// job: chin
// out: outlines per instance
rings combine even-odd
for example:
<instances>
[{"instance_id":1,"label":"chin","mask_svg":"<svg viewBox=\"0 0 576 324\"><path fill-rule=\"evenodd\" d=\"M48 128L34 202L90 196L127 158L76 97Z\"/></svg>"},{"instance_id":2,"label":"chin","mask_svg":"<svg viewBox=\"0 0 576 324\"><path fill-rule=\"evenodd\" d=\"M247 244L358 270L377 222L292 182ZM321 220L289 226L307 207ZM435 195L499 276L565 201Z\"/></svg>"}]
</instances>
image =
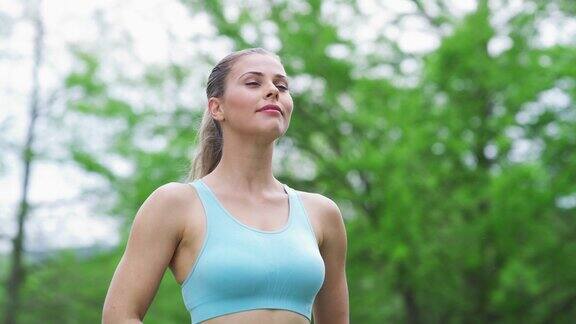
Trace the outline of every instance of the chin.
<instances>
[{"instance_id":1,"label":"chin","mask_svg":"<svg viewBox=\"0 0 576 324\"><path fill-rule=\"evenodd\" d=\"M257 132L259 138L265 139L267 143L272 142L279 138L283 136L285 132L285 130L280 128L271 128L267 129L264 129Z\"/></svg>"}]
</instances>

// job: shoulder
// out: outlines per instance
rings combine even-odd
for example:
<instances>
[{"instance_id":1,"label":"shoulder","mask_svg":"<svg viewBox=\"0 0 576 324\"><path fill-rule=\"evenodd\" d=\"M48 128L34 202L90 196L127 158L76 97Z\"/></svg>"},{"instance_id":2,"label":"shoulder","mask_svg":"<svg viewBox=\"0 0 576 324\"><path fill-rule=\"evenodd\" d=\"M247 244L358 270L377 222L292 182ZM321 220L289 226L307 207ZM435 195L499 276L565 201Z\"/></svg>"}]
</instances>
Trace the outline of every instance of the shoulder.
<instances>
[{"instance_id":1,"label":"shoulder","mask_svg":"<svg viewBox=\"0 0 576 324\"><path fill-rule=\"evenodd\" d=\"M190 202L191 186L187 184L183 183L174 182L170 182L159 186L150 194L146 200L158 205L165 207L177 208L180 207L186 207Z\"/></svg>"},{"instance_id":2,"label":"shoulder","mask_svg":"<svg viewBox=\"0 0 576 324\"><path fill-rule=\"evenodd\" d=\"M139 222L159 229L165 229L170 230L174 233L181 233L185 220L184 216L193 202L195 195L191 194L192 190L188 184L175 182L169 182L159 186L150 193L140 207L136 215L134 222Z\"/></svg>"},{"instance_id":3,"label":"shoulder","mask_svg":"<svg viewBox=\"0 0 576 324\"><path fill-rule=\"evenodd\" d=\"M332 199L319 193L308 192L296 190L304 206L309 212L309 216L315 220L321 227L321 240L320 245L322 246L328 238L341 234L344 227L343 217L339 207Z\"/></svg>"},{"instance_id":4,"label":"shoulder","mask_svg":"<svg viewBox=\"0 0 576 324\"><path fill-rule=\"evenodd\" d=\"M335 220L332 218L341 218L340 210L337 204L330 198L321 194L317 193L301 191L302 190L295 190L300 196L302 200L307 202L308 204L312 204L316 208L322 211L323 218L327 218L333 221Z\"/></svg>"}]
</instances>

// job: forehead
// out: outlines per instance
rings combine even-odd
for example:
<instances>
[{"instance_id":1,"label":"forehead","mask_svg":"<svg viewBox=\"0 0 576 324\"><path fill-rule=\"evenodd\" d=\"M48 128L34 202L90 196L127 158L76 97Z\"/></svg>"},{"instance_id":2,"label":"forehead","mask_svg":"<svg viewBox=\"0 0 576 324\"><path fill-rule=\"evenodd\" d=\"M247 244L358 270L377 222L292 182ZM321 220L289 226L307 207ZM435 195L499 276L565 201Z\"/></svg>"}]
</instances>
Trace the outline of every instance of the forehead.
<instances>
[{"instance_id":1,"label":"forehead","mask_svg":"<svg viewBox=\"0 0 576 324\"><path fill-rule=\"evenodd\" d=\"M282 65L278 60L273 57L269 55L257 54L250 54L239 58L235 63L232 68L230 73L233 78L237 78L241 76L245 73L251 71L264 73L266 75L273 76L277 74L286 75L285 71Z\"/></svg>"}]
</instances>

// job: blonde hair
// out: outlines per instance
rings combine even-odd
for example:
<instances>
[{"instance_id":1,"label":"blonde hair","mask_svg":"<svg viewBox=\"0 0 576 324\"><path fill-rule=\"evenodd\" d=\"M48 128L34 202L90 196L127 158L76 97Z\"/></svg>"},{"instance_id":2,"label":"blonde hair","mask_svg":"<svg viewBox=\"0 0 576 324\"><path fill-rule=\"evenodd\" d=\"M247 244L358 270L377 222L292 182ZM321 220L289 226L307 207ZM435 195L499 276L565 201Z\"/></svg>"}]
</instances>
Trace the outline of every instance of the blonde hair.
<instances>
[{"instance_id":1,"label":"blonde hair","mask_svg":"<svg viewBox=\"0 0 576 324\"><path fill-rule=\"evenodd\" d=\"M192 181L196 179L201 178L213 171L218 164L222 156L223 140L222 129L220 124L217 120L213 119L208 109L205 109L198 132L196 139L196 154L191 162L191 166L186 181ZM225 81L233 65L243 56L254 54L258 54L271 55L280 61L280 58L275 54L263 48L250 48L238 51L229 54L218 62L209 75L206 91L208 101L212 97L222 98L225 91Z\"/></svg>"}]
</instances>

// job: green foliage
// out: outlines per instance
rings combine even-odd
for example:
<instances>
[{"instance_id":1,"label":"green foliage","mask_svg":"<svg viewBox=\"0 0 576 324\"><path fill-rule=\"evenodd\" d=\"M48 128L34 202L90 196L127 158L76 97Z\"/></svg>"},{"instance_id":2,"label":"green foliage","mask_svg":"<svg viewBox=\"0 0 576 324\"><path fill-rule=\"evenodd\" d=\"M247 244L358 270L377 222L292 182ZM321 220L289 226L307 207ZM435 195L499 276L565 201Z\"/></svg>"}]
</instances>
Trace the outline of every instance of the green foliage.
<instances>
[{"instance_id":1,"label":"green foliage","mask_svg":"<svg viewBox=\"0 0 576 324\"><path fill-rule=\"evenodd\" d=\"M328 48L336 43L353 50L355 44L340 37L338 24L321 18L323 1L308 1L308 10L294 11L285 0L271 3L264 13L242 6L237 21L227 21L222 1L187 2L192 11L201 9L208 13L221 35L233 41L237 49L264 45L263 31L258 28L263 14L278 27L277 36L283 46L278 52L291 79L310 80L310 87L292 94L295 108L288 135L279 142L291 145L294 155L313 163L315 171L312 179L299 176L300 171L288 165L279 178L297 189L322 193L336 200L345 214L348 237L347 269L352 323L551 323L567 323L576 316L576 271L576 229L574 196L576 192L576 112L573 101L576 95L576 52L573 46L535 47L536 22L547 15L548 6L535 1L535 10L519 12L507 24L511 46L499 54L489 52L489 43L498 33L490 23L495 8L480 0L475 11L458 20L445 11L430 21L454 26L436 51L419 58L403 53L391 59L376 51L365 58L370 64L395 66L407 58L422 63L422 72L414 84L402 86L406 75L398 74L388 78L364 75L354 69L363 58L353 51L346 59L330 57ZM131 104L110 94L109 86L99 78L99 61L90 54L78 55L83 67L68 78L67 86L84 94L69 105L77 113L120 122L126 126L118 131L104 153L122 157L134 166L134 172L128 176L115 175L97 156L74 147L74 159L83 169L103 176L118 199L112 211L129 221L145 198L162 183L183 179L195 133L193 126L202 112L183 106L167 115ZM23 320L67 318L95 321L119 254L113 254L86 261L62 258L33 273L27 286L30 311ZM167 274L147 316L152 323L188 321L174 279ZM179 84L188 77L181 66L151 67L143 82L157 92L168 78ZM140 147L136 139L144 134L161 137L167 143L164 149L155 152ZM557 106L544 99L552 90L570 98L566 106ZM242 38L242 27L256 26L258 36L254 43ZM540 148L530 156L518 157L522 142ZM572 12L570 2L557 2L567 14ZM83 292L76 288L87 286L86 273L95 285ZM66 280L57 279L64 272Z\"/></svg>"},{"instance_id":2,"label":"green foliage","mask_svg":"<svg viewBox=\"0 0 576 324\"><path fill-rule=\"evenodd\" d=\"M23 306L26 311L19 314L18 323L38 323L39 319L44 323L101 323L101 312L105 296L113 273L122 255L122 248L113 251L101 253L88 259L76 256L72 251L64 252L47 262L32 268L31 275L26 282L23 292L25 302ZM181 299L173 297L180 294L179 288L171 274L166 273L158 292L150 312L145 318L145 322L156 323L183 323L190 320Z\"/></svg>"}]
</instances>

